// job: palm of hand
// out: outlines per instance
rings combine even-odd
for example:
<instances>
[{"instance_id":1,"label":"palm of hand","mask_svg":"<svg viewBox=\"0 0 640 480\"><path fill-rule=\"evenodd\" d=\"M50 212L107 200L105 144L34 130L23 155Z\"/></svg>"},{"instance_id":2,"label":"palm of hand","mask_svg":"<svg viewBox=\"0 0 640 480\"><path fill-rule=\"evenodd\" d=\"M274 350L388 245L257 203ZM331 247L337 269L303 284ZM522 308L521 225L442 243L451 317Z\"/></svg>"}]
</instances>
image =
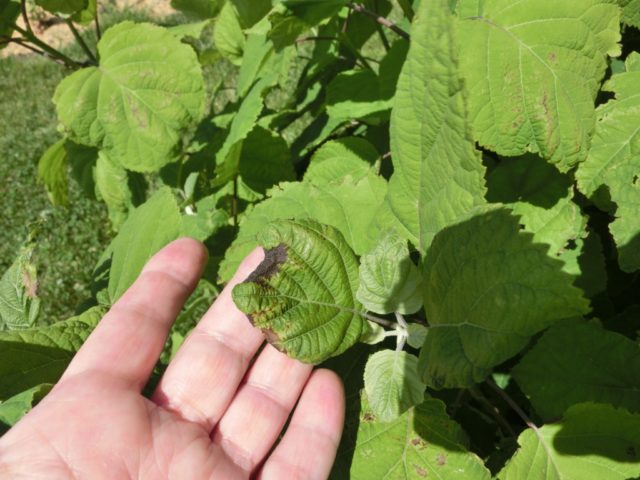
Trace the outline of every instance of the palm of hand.
<instances>
[{"instance_id":1,"label":"palm of hand","mask_svg":"<svg viewBox=\"0 0 640 480\"><path fill-rule=\"evenodd\" d=\"M312 373L312 369L267 347L251 362L263 339L252 327L230 301L229 289L255 267L262 252L253 253L241 267L237 275L190 336L166 372L151 400L144 398L140 393L160 352L170 324L198 278L203 259L202 247L183 239L164 249L150 261L140 278L108 314L78 354L57 386L34 410L0 440L0 475L12 478L162 479L167 478L214 479L241 479L257 476L263 479L326 478L331 467L342 427L344 401L340 383L331 372L320 370ZM270 455L269 454L297 401L298 405L284 437Z\"/></svg>"}]
</instances>

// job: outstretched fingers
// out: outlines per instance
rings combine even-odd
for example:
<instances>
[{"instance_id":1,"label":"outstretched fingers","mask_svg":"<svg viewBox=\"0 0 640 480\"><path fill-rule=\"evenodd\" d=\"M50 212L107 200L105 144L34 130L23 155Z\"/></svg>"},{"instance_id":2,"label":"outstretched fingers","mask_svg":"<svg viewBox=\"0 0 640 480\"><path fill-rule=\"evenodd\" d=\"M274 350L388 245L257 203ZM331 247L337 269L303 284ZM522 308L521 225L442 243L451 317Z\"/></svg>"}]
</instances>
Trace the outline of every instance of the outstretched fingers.
<instances>
[{"instance_id":1,"label":"outstretched fingers","mask_svg":"<svg viewBox=\"0 0 640 480\"><path fill-rule=\"evenodd\" d=\"M152 398L157 404L174 412L185 419L199 424L208 431L212 430L222 416L235 394L255 354L264 341L264 337L260 331L252 326L243 313L236 308L231 296L231 290L238 283L242 281L255 269L264 257L262 249L255 249L241 264L236 274L186 340L167 369Z\"/></svg>"},{"instance_id":2,"label":"outstretched fingers","mask_svg":"<svg viewBox=\"0 0 640 480\"><path fill-rule=\"evenodd\" d=\"M184 237L169 244L150 259L135 282L114 305L101 321L74 358L61 380L90 371L107 372L128 382L140 390L147 381L161 352L172 324L184 303L195 287L202 273L208 255L202 243Z\"/></svg>"},{"instance_id":3,"label":"outstretched fingers","mask_svg":"<svg viewBox=\"0 0 640 480\"><path fill-rule=\"evenodd\" d=\"M307 383L288 427L281 441L267 460L258 476L259 480L278 480L282 479L295 480L324 480L329 477L343 429L345 403L344 392L341 381L332 371L320 369L314 372Z\"/></svg>"}]
</instances>

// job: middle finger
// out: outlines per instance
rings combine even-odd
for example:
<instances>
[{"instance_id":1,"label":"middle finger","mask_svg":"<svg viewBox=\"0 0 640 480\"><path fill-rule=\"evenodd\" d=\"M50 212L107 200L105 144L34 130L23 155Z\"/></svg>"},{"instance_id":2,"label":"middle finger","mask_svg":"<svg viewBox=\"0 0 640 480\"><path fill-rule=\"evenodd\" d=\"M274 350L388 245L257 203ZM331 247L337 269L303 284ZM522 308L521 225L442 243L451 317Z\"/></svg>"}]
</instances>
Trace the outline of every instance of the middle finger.
<instances>
[{"instance_id":1,"label":"middle finger","mask_svg":"<svg viewBox=\"0 0 640 480\"><path fill-rule=\"evenodd\" d=\"M209 432L213 429L227 408L244 376L253 357L264 340L262 333L251 325L244 314L237 309L231 297L231 291L234 286L244 280L258 265L264 257L262 249L256 249L243 261L235 275L184 343L167 369L152 398L155 403L176 413L185 419L201 425Z\"/></svg>"}]
</instances>

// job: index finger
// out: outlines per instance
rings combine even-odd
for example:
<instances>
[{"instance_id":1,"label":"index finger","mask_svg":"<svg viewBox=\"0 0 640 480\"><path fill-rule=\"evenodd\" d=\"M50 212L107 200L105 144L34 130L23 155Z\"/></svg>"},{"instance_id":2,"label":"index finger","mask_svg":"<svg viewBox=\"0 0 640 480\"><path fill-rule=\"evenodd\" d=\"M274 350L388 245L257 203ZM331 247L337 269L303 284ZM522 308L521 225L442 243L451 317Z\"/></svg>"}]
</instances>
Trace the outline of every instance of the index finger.
<instances>
[{"instance_id":1,"label":"index finger","mask_svg":"<svg viewBox=\"0 0 640 480\"><path fill-rule=\"evenodd\" d=\"M128 382L140 389L144 386L161 352L172 324L184 303L195 287L202 273L207 256L206 250L200 242L187 238L183 238L170 243L151 258L134 283L111 308L78 352L64 374L63 379L89 371L107 372Z\"/></svg>"}]
</instances>

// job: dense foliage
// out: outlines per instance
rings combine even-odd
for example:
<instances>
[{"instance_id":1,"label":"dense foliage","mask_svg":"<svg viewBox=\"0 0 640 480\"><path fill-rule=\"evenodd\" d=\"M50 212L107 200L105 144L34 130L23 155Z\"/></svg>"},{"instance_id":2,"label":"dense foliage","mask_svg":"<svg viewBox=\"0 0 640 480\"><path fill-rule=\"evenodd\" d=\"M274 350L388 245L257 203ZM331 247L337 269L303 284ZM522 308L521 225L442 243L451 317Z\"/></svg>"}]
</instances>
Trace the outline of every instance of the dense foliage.
<instances>
[{"instance_id":1,"label":"dense foliage","mask_svg":"<svg viewBox=\"0 0 640 480\"><path fill-rule=\"evenodd\" d=\"M172 5L195 20L172 28L126 21L106 30L94 49L78 35L87 61L75 60L40 42L29 27L15 24L23 9L16 0L0 0L0 34L31 46L72 69L53 95L61 137L40 160L39 175L54 204L66 204L70 177L107 206L115 237L95 268L91 297L70 320L40 327L37 276L30 259L36 245L27 244L0 282L0 419L8 427L45 394L102 315L127 289L151 255L175 238L187 235L204 241L212 255L205 275L177 322L156 373L160 375L181 341L247 253L260 244L266 250L265 260L249 278L232 291L235 303L276 348L305 362L328 366L343 376L348 397L347 422L333 474L335 478L550 479L628 479L640 476L640 277L640 50L640 2L632 0L363 0L174 0ZM96 1L36 1L72 25L96 21Z\"/></svg>"}]
</instances>

